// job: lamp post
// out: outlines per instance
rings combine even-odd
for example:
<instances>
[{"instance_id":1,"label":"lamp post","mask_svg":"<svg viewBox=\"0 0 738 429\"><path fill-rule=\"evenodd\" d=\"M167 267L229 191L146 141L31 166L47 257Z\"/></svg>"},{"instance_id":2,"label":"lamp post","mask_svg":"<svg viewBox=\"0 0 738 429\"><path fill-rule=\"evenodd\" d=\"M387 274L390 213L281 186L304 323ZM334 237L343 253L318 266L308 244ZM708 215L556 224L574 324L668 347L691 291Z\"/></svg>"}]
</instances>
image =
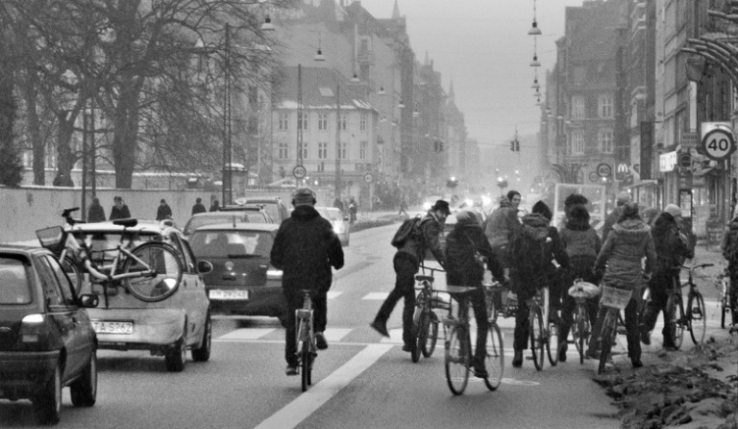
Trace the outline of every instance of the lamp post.
<instances>
[{"instance_id":1,"label":"lamp post","mask_svg":"<svg viewBox=\"0 0 738 429\"><path fill-rule=\"evenodd\" d=\"M223 127L223 166L222 189L222 205L230 204L232 193L231 185L232 175L231 153L232 149L231 144L231 93L230 58L230 26L227 22L225 25L225 41L224 64L225 71L224 76Z\"/></svg>"}]
</instances>

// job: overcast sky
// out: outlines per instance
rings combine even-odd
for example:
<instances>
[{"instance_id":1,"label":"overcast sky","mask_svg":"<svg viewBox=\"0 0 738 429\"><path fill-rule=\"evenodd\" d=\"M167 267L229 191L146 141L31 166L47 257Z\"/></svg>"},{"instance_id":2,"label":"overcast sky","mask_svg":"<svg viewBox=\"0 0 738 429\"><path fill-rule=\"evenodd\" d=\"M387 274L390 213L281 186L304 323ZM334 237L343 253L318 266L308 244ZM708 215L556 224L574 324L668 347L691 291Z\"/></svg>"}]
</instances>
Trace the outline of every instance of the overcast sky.
<instances>
[{"instance_id":1,"label":"overcast sky","mask_svg":"<svg viewBox=\"0 0 738 429\"><path fill-rule=\"evenodd\" d=\"M534 37L527 35L532 23L534 0L398 0L400 14L405 16L411 45L421 63L427 51L437 71L442 72L444 88L448 91L449 82L453 79L457 105L464 114L469 135L485 145L498 144L508 145L517 125L520 134L531 134L538 131L539 112L532 87L536 69L530 66L534 50ZM538 70L540 84L544 83L545 70L551 70L555 62L555 41L563 36L565 6L582 6L582 0L536 0L538 25L543 34L537 37L538 58L542 65ZM390 18L395 0L362 0L360 4L377 18Z\"/></svg>"}]
</instances>

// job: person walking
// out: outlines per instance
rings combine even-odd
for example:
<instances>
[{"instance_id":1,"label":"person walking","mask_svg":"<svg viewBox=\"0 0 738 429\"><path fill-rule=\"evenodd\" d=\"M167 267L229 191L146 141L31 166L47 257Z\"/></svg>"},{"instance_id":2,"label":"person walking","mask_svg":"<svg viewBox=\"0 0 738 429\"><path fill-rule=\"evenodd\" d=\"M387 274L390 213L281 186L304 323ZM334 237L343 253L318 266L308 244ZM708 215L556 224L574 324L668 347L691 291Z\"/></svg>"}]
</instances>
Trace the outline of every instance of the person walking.
<instances>
[{"instance_id":1,"label":"person walking","mask_svg":"<svg viewBox=\"0 0 738 429\"><path fill-rule=\"evenodd\" d=\"M165 199L161 199L160 204L157 210L156 220L159 221L172 218L172 211L170 207L166 202Z\"/></svg>"},{"instance_id":2,"label":"person walking","mask_svg":"<svg viewBox=\"0 0 738 429\"><path fill-rule=\"evenodd\" d=\"M118 196L114 196L114 205L111 210L109 220L122 219L126 219L131 217L131 215L128 207L123 201L122 197Z\"/></svg>"},{"instance_id":3,"label":"person walking","mask_svg":"<svg viewBox=\"0 0 738 429\"><path fill-rule=\"evenodd\" d=\"M200 213L204 213L208 211L202 203L202 199L199 197L197 198L196 199L196 203L193 205L191 213L193 215Z\"/></svg>"},{"instance_id":4,"label":"person walking","mask_svg":"<svg viewBox=\"0 0 738 429\"><path fill-rule=\"evenodd\" d=\"M559 361L566 362L566 353L568 346L566 341L573 321L573 314L576 307L576 302L574 298L568 295L568 287L575 279L581 279L586 282L597 284L598 280L594 269L597 256L601 249L601 239L591 226L589 213L585 205L576 204L568 208L565 227L561 229L560 234L562 245L569 258L570 264L568 279L562 292L562 307L561 322L559 334L561 345L559 349ZM594 298L587 301L587 308L591 326L596 322L597 312L597 302Z\"/></svg>"},{"instance_id":5,"label":"person walking","mask_svg":"<svg viewBox=\"0 0 738 429\"><path fill-rule=\"evenodd\" d=\"M612 230L613 226L618 222L622 214L622 207L631 201L631 197L629 193L624 190L617 195L616 200L616 208L606 216L602 231L602 242L604 243L606 240L608 235Z\"/></svg>"},{"instance_id":6,"label":"person walking","mask_svg":"<svg viewBox=\"0 0 738 429\"><path fill-rule=\"evenodd\" d=\"M412 352L413 332L413 314L415 306L415 275L419 269L420 263L425 257L427 251L431 252L441 266L445 267L445 256L441 248L439 239L445 220L450 213L450 208L448 202L443 200L437 200L424 216L419 220L414 234L410 235L399 247L393 258L393 264L396 275L395 286L382 305L370 326L385 337L390 337L385 325L400 298L404 298L403 321L403 351Z\"/></svg>"},{"instance_id":7,"label":"person walking","mask_svg":"<svg viewBox=\"0 0 738 429\"><path fill-rule=\"evenodd\" d=\"M400 201L400 206L398 215L403 215L403 214L407 217L409 217L409 214L407 212L408 206L407 201L403 196Z\"/></svg>"},{"instance_id":8,"label":"person walking","mask_svg":"<svg viewBox=\"0 0 738 429\"><path fill-rule=\"evenodd\" d=\"M100 203L99 198L94 197L91 205L89 206L87 218L87 222L93 223L94 222L105 222L106 218L103 208Z\"/></svg>"},{"instance_id":9,"label":"person walking","mask_svg":"<svg viewBox=\"0 0 738 429\"><path fill-rule=\"evenodd\" d=\"M216 212L220 210L219 200L217 199L213 199L212 203L209 209L209 212Z\"/></svg>"},{"instance_id":10,"label":"person walking","mask_svg":"<svg viewBox=\"0 0 738 429\"><path fill-rule=\"evenodd\" d=\"M292 201L294 208L290 217L282 222L276 235L270 255L271 264L276 268L283 271L282 284L286 307L285 358L287 362L286 375L298 375L298 365L296 337L295 311L302 306L302 289L313 289L314 327L317 348L324 351L328 346L324 334L327 324L327 294L332 282L331 268L340 269L344 266L344 253L338 237L333 230L332 224L315 210L316 196L310 188L302 188L295 191Z\"/></svg>"},{"instance_id":11,"label":"person walking","mask_svg":"<svg viewBox=\"0 0 738 429\"><path fill-rule=\"evenodd\" d=\"M730 278L730 292L729 301L731 308L738 308L738 205L733 214L732 220L728 224L721 243L721 247L722 253L728 264L727 271ZM732 325L738 325L738 312L731 310L732 321Z\"/></svg>"},{"instance_id":12,"label":"person walking","mask_svg":"<svg viewBox=\"0 0 738 429\"><path fill-rule=\"evenodd\" d=\"M353 196L351 196L348 204L348 208L350 217L350 223L352 224L356 222L357 218L358 205L357 204Z\"/></svg>"},{"instance_id":13,"label":"person walking","mask_svg":"<svg viewBox=\"0 0 738 429\"><path fill-rule=\"evenodd\" d=\"M485 365L487 332L489 328L489 321L487 317L485 294L482 284L485 266L489 269L495 279L501 283L505 284L504 270L497 260L479 222L476 214L468 210L464 210L456 213L457 222L452 231L447 237L445 254L446 260L446 279L448 285L471 286L477 287L471 294L470 298L477 325L477 337L473 365L476 377L484 378L488 376Z\"/></svg>"},{"instance_id":14,"label":"person walking","mask_svg":"<svg viewBox=\"0 0 738 429\"><path fill-rule=\"evenodd\" d=\"M694 257L689 249L686 237L679 232L678 222L681 215L681 209L673 204L668 204L665 209L655 220L651 232L656 254L656 260L652 277L649 282L650 297L642 317L640 326L641 340L645 345L650 345L650 333L654 329L659 312L664 312L665 319L669 288L675 284L679 284L679 276L683 259ZM675 348L667 326L662 331L664 348L674 350Z\"/></svg>"},{"instance_id":15,"label":"person walking","mask_svg":"<svg viewBox=\"0 0 738 429\"><path fill-rule=\"evenodd\" d=\"M500 206L490 214L485 224L485 234L495 254L498 261L506 268L510 267L509 254L509 245L512 238L520 227L517 214L517 209L513 208L509 199L504 196L500 198Z\"/></svg>"},{"instance_id":16,"label":"person walking","mask_svg":"<svg viewBox=\"0 0 738 429\"><path fill-rule=\"evenodd\" d=\"M344 210L344 204L340 197L336 196L336 197L334 200L333 205L334 207L339 209L343 214Z\"/></svg>"},{"instance_id":17,"label":"person walking","mask_svg":"<svg viewBox=\"0 0 738 429\"><path fill-rule=\"evenodd\" d=\"M603 282L606 286L634 291L625 309L625 321L628 355L634 368L642 367L641 357L640 334L638 315L638 297L645 278L649 277L657 260L653 240L650 233L650 229L640 218L637 203L626 203L621 208L621 216L604 243L597 257L596 268L599 272L604 272ZM595 324L593 328L593 336L590 340L586 356L591 359L596 357L598 340L597 336L601 331L607 311L607 307L601 307ZM644 271L642 263L644 257L646 258Z\"/></svg>"}]
</instances>

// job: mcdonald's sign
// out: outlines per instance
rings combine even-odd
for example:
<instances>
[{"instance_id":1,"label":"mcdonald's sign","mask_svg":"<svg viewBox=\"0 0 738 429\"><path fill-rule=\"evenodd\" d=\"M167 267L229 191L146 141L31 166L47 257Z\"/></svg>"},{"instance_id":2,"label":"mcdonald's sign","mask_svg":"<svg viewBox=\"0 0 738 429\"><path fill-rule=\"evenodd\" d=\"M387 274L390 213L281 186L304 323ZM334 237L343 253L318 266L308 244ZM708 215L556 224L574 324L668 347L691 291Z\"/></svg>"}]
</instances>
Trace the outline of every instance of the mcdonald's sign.
<instances>
[{"instance_id":1,"label":"mcdonald's sign","mask_svg":"<svg viewBox=\"0 0 738 429\"><path fill-rule=\"evenodd\" d=\"M630 173L630 169L628 165L628 164L622 162L617 164L615 174L615 179L621 181L625 180L625 179L628 175Z\"/></svg>"}]
</instances>

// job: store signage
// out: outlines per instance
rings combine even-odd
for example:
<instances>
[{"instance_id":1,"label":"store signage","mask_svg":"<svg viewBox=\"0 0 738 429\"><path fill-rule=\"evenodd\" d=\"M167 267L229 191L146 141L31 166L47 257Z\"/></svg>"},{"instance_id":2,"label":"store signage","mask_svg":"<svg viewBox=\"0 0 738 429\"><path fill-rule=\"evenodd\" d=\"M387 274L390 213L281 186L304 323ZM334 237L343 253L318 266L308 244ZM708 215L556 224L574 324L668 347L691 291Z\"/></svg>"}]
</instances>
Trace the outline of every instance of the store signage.
<instances>
[{"instance_id":1,"label":"store signage","mask_svg":"<svg viewBox=\"0 0 738 429\"><path fill-rule=\"evenodd\" d=\"M677 151L669 152L660 155L659 162L659 172L672 172L677 163Z\"/></svg>"}]
</instances>

